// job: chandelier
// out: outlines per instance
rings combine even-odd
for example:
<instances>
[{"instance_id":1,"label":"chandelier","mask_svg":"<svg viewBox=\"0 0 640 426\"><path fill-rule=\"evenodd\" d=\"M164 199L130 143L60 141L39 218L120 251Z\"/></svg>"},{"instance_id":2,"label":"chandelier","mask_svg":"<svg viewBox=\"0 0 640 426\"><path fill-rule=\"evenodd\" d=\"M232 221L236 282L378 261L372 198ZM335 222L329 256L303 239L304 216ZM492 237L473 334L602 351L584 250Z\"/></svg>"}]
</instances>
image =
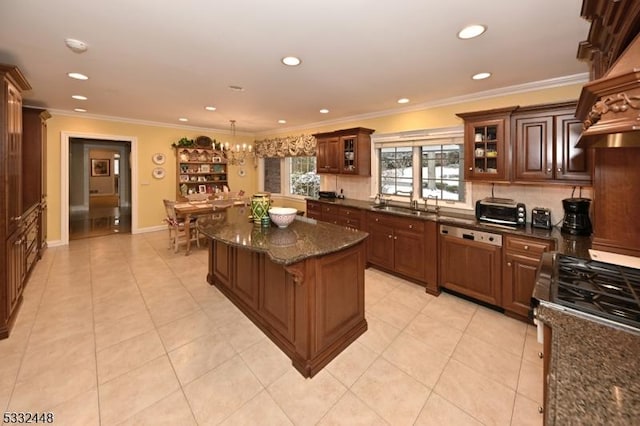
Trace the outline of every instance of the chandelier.
<instances>
[{"instance_id":1,"label":"chandelier","mask_svg":"<svg viewBox=\"0 0 640 426\"><path fill-rule=\"evenodd\" d=\"M236 165L244 165L247 159L254 159L254 166L255 164L255 154L252 145L244 143L242 144L231 144L228 142L220 145L224 156L229 164ZM236 127L236 120L230 120L230 126L232 141L235 141Z\"/></svg>"}]
</instances>

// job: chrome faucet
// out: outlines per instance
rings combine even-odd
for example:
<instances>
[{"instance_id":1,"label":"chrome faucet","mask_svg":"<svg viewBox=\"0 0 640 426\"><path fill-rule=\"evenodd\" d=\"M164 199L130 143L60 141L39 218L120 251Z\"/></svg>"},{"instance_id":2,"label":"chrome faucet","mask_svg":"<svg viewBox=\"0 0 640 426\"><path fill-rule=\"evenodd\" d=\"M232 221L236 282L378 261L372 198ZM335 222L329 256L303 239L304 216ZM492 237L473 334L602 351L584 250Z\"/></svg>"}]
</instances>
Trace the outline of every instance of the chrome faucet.
<instances>
[{"instance_id":1,"label":"chrome faucet","mask_svg":"<svg viewBox=\"0 0 640 426\"><path fill-rule=\"evenodd\" d=\"M438 196L429 195L425 198L423 198L425 209L427 211L429 211L428 204L428 200L431 199L435 199L435 204L434 211L437 215L439 213Z\"/></svg>"}]
</instances>

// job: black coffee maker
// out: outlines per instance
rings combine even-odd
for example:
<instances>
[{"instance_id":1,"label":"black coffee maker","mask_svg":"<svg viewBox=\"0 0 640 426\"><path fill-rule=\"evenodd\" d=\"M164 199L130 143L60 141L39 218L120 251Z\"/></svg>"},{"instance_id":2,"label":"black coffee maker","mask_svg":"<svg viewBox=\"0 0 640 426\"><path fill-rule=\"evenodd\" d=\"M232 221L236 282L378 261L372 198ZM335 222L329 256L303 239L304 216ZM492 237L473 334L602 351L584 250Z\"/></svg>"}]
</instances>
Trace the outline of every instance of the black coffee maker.
<instances>
[{"instance_id":1,"label":"black coffee maker","mask_svg":"<svg viewBox=\"0 0 640 426\"><path fill-rule=\"evenodd\" d=\"M590 204L591 200L586 198L568 198L562 200L564 211L564 217L561 229L561 233L566 233L572 235L589 236L592 232L592 226L589 215Z\"/></svg>"}]
</instances>

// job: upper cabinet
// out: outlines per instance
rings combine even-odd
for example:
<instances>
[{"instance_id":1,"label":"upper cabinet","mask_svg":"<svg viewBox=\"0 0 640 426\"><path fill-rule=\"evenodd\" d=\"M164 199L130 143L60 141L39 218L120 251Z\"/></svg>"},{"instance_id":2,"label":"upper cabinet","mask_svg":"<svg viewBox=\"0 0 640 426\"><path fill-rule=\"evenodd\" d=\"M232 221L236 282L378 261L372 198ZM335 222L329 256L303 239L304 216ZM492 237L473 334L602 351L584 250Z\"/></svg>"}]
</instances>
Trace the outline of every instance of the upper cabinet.
<instances>
[{"instance_id":1,"label":"upper cabinet","mask_svg":"<svg viewBox=\"0 0 640 426\"><path fill-rule=\"evenodd\" d=\"M511 113L518 107L510 107L491 110L456 114L465 121L465 156L466 160L465 175L465 181L489 181L494 182L509 181L510 175L510 152L509 148L510 122Z\"/></svg>"},{"instance_id":2,"label":"upper cabinet","mask_svg":"<svg viewBox=\"0 0 640 426\"><path fill-rule=\"evenodd\" d=\"M354 128L324 133L319 133L314 135L317 140L317 173L346 174L366 176L370 176L371 172L371 135L375 130L363 128Z\"/></svg>"},{"instance_id":3,"label":"upper cabinet","mask_svg":"<svg viewBox=\"0 0 640 426\"><path fill-rule=\"evenodd\" d=\"M590 150L585 150L575 147L582 130L582 123L575 116L576 101L562 103L539 105L519 108L512 116L512 132L514 175L512 181L522 183L530 182L572 184L591 184L591 163Z\"/></svg>"}]
</instances>

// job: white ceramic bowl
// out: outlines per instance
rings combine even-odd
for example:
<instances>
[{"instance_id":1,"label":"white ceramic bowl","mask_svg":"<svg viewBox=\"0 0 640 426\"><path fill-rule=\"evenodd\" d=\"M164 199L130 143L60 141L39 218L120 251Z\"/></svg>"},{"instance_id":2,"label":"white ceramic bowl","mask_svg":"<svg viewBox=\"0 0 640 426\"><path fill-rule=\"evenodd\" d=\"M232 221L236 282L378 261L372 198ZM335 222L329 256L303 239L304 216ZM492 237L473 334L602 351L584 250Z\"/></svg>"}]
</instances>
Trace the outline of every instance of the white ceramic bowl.
<instances>
[{"instance_id":1,"label":"white ceramic bowl","mask_svg":"<svg viewBox=\"0 0 640 426\"><path fill-rule=\"evenodd\" d=\"M297 214L297 209L293 208L283 207L273 207L268 210L268 212L271 220L280 228L285 228L294 221Z\"/></svg>"}]
</instances>

